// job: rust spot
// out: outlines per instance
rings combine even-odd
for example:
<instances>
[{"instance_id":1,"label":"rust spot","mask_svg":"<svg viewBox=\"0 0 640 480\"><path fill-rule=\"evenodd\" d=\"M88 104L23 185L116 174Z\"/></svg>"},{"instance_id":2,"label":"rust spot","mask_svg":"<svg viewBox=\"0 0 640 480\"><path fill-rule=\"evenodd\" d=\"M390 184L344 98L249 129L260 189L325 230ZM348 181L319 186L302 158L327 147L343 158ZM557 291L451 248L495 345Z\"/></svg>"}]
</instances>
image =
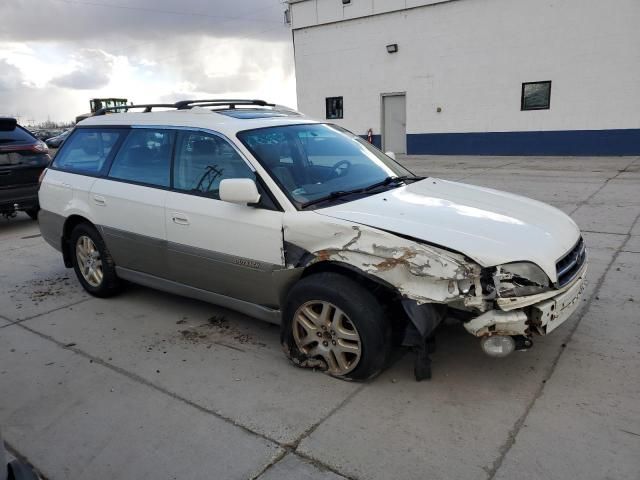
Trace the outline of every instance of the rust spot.
<instances>
[{"instance_id":1,"label":"rust spot","mask_svg":"<svg viewBox=\"0 0 640 480\"><path fill-rule=\"evenodd\" d=\"M331 251L327 250L321 250L316 253L316 257L317 261L326 261L330 259L331 255Z\"/></svg>"},{"instance_id":2,"label":"rust spot","mask_svg":"<svg viewBox=\"0 0 640 480\"><path fill-rule=\"evenodd\" d=\"M416 252L410 249L403 249L404 251L402 255L398 258L392 257L385 260L377 264L372 265L379 271L387 271L392 269L400 265L408 265L410 259L415 257L417 254Z\"/></svg>"}]
</instances>

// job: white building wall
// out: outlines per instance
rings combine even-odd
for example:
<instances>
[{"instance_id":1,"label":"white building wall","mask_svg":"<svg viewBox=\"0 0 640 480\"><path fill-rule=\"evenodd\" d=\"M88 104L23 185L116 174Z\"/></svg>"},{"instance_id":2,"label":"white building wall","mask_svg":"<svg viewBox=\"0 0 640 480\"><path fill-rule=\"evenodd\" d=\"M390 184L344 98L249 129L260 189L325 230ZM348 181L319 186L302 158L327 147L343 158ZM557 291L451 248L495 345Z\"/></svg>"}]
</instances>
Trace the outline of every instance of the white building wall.
<instances>
[{"instance_id":1,"label":"white building wall","mask_svg":"<svg viewBox=\"0 0 640 480\"><path fill-rule=\"evenodd\" d=\"M289 0L294 12L292 19L292 28L297 29L315 25L362 17L399 10L403 10L414 7L446 2L451 0L353 0L348 4L343 4L341 0L330 1L322 0Z\"/></svg>"},{"instance_id":2,"label":"white building wall","mask_svg":"<svg viewBox=\"0 0 640 480\"><path fill-rule=\"evenodd\" d=\"M407 92L407 133L478 132L627 129L640 129L640 0L459 0L343 21L345 15L366 15L377 6L380 10L418 3L410 0L352 0L352 5L343 8L341 0L308 0L291 4L294 35L299 110L314 117L325 118L325 97L344 96L344 119L334 121L359 134L363 134L370 128L379 135L381 127L381 93ZM552 80L551 110L520 111L521 84L525 82ZM388 55L385 45L398 43L399 51Z\"/></svg>"}]
</instances>

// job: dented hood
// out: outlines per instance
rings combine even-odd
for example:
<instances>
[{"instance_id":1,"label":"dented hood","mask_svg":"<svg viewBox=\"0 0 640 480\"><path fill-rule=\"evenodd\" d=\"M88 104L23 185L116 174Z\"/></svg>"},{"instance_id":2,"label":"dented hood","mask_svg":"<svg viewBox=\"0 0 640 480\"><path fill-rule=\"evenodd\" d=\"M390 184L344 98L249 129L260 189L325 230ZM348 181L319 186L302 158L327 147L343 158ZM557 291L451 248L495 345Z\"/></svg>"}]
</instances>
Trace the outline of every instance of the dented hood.
<instances>
[{"instance_id":1,"label":"dented hood","mask_svg":"<svg viewBox=\"0 0 640 480\"><path fill-rule=\"evenodd\" d=\"M555 263L577 243L580 233L578 228L571 218L556 208L534 200L500 191L432 178L421 181L361 199L331 207L315 210L320 214L372 227L407 236L462 253L485 267L517 261L528 261L536 263L545 271L552 281L556 281Z\"/></svg>"}]
</instances>

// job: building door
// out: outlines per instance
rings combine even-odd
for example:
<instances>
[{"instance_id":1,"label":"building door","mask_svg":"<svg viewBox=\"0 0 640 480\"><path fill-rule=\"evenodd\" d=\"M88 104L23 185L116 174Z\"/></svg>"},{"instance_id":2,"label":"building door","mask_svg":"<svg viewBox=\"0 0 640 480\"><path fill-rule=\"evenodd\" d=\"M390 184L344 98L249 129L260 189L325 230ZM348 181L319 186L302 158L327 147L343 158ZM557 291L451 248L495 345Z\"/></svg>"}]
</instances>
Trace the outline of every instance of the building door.
<instances>
[{"instance_id":1,"label":"building door","mask_svg":"<svg viewBox=\"0 0 640 480\"><path fill-rule=\"evenodd\" d=\"M383 138L382 143L384 151L390 151L399 154L406 154L406 99L405 94L390 94L382 96L383 122Z\"/></svg>"}]
</instances>

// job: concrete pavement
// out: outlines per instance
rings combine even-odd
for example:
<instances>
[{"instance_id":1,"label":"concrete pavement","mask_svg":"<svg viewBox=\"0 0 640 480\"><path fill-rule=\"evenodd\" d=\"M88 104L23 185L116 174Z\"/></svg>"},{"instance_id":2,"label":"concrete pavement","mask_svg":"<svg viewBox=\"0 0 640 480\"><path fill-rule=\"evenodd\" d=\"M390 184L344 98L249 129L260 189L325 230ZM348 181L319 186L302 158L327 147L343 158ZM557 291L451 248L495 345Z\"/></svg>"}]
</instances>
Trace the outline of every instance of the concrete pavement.
<instances>
[{"instance_id":1,"label":"concrete pavement","mask_svg":"<svg viewBox=\"0 0 640 480\"><path fill-rule=\"evenodd\" d=\"M640 475L640 377L638 304L640 297L640 158L408 157L401 161L417 173L510 191L546 201L572 215L583 229L590 257L588 296L576 316L547 338L538 338L533 349L499 361L482 355L476 340L453 323L443 330L434 359L434 380L417 384L412 378L412 358L406 355L379 377L365 384L347 383L289 365L280 351L277 328L218 307L134 286L115 299L103 300L87 296L55 251L43 243L36 225L24 216L0 225L0 419L6 441L51 479L199 478L322 479L490 479L526 478L637 479Z\"/></svg>"}]
</instances>

